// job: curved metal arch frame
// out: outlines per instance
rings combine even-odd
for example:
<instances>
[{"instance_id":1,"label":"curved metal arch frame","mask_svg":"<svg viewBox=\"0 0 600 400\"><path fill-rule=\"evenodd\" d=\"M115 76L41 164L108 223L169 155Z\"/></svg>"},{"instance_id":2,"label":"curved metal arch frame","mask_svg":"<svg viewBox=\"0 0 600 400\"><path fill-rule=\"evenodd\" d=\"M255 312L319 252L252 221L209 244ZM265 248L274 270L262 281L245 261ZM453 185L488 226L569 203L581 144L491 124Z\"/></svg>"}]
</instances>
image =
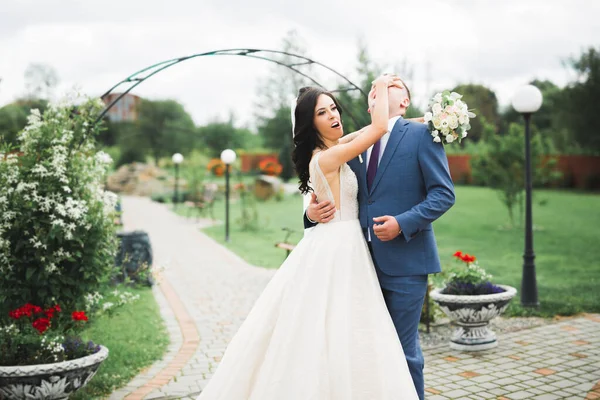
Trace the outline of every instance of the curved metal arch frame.
<instances>
[{"instance_id":1,"label":"curved metal arch frame","mask_svg":"<svg viewBox=\"0 0 600 400\"><path fill-rule=\"evenodd\" d=\"M361 88L352 82L346 77L337 71L319 62L303 56L283 51L263 49L223 49L207 52L194 54L189 56L181 57L163 61L152 65L138 71L116 84L100 97L103 98L110 94L115 89L123 84L132 83L128 88L109 104L103 110L97 118L95 123L99 122L117 102L132 90L143 82L162 71L172 66L193 58L197 58L205 56L240 56L268 61L287 68L305 77L318 86L324 88L318 81L296 68L297 66L308 65L317 65L333 73L348 83L349 87L332 91L339 92L358 90L367 101L368 96ZM298 62L285 63L270 57L268 57L274 55L284 55L297 59ZM366 125L369 123L364 123L360 124L352 114L349 107L344 110L353 121L358 125ZM260 55L262 53L267 55Z\"/></svg>"}]
</instances>

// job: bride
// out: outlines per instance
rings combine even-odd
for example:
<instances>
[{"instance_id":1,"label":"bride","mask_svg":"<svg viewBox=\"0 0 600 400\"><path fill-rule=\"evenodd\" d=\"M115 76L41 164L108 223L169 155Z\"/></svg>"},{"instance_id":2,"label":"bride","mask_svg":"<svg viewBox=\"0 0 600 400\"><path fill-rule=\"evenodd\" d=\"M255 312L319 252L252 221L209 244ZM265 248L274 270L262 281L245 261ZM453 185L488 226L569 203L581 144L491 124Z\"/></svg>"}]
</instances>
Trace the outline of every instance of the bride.
<instances>
[{"instance_id":1,"label":"bride","mask_svg":"<svg viewBox=\"0 0 600 400\"><path fill-rule=\"evenodd\" d=\"M309 87L301 89L296 103L293 158L300 181L300 191L305 194L313 190L319 199L329 200L337 206L333 221L315 226L311 234L302 239L268 284L230 344L217 370L197 400L377 400L418 399L401 344L386 306L367 245L358 219L357 178L346 163L366 150L388 131L388 86L401 86L401 80L392 76L381 76L374 81L377 101L371 113L372 123L360 131L343 137L341 111L333 95L321 89Z\"/></svg>"}]
</instances>

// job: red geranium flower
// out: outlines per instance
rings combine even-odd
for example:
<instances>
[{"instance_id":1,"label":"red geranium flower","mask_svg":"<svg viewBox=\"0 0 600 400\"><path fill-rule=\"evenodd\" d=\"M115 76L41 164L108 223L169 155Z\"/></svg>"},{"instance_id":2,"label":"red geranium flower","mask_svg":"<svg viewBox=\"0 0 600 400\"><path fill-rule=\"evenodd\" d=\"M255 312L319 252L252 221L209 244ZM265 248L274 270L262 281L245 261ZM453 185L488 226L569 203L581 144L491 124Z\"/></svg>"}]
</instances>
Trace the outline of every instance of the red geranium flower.
<instances>
[{"instance_id":1,"label":"red geranium flower","mask_svg":"<svg viewBox=\"0 0 600 400\"><path fill-rule=\"evenodd\" d=\"M476 259L476 257L465 253L460 257L463 262L467 263L471 263L475 261Z\"/></svg>"},{"instance_id":2,"label":"red geranium flower","mask_svg":"<svg viewBox=\"0 0 600 400\"><path fill-rule=\"evenodd\" d=\"M30 317L35 313L40 313L42 312L42 308L38 306L33 305L29 303L28 303L23 306L14 310L9 312L9 316L14 319L18 319L24 316Z\"/></svg>"},{"instance_id":3,"label":"red geranium flower","mask_svg":"<svg viewBox=\"0 0 600 400\"><path fill-rule=\"evenodd\" d=\"M453 256L458 258L462 258L463 253L461 252L463 251L459 251L455 252Z\"/></svg>"},{"instance_id":4,"label":"red geranium flower","mask_svg":"<svg viewBox=\"0 0 600 400\"><path fill-rule=\"evenodd\" d=\"M39 318L32 323L32 324L35 329L41 334L42 334L49 328L50 324L50 320L47 318Z\"/></svg>"},{"instance_id":5,"label":"red geranium flower","mask_svg":"<svg viewBox=\"0 0 600 400\"><path fill-rule=\"evenodd\" d=\"M49 318L52 319L55 313L56 312L60 312L61 310L59 306L57 305L55 306L50 308L44 311L45 315Z\"/></svg>"},{"instance_id":6,"label":"red geranium flower","mask_svg":"<svg viewBox=\"0 0 600 400\"><path fill-rule=\"evenodd\" d=\"M88 321L88 317L86 316L84 311L74 311L72 314L72 319L76 321Z\"/></svg>"}]
</instances>

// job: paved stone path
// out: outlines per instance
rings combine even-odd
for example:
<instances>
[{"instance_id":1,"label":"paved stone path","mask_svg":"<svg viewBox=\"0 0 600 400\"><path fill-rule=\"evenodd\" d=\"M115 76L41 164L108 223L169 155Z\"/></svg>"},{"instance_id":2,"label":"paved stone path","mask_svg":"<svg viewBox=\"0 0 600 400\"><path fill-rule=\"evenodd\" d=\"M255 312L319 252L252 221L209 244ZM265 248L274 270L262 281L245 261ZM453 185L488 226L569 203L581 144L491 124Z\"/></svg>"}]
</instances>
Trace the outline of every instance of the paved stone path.
<instances>
[{"instance_id":1,"label":"paved stone path","mask_svg":"<svg viewBox=\"0 0 600 400\"><path fill-rule=\"evenodd\" d=\"M155 203L146 198L124 197L123 202L125 228L129 231L139 229L148 232L153 246L156 266L163 269L154 293L169 331L171 342L166 356L128 384L111 395L111 399L195 399L212 375L228 343L265 285L275 271L251 266L199 231L195 223L170 212L166 206ZM499 348L475 354L451 351L446 344L425 349L426 369L426 398L431 400L452 399L600 399L600 315L590 314L567 319L549 325L499 335Z\"/></svg>"}]
</instances>

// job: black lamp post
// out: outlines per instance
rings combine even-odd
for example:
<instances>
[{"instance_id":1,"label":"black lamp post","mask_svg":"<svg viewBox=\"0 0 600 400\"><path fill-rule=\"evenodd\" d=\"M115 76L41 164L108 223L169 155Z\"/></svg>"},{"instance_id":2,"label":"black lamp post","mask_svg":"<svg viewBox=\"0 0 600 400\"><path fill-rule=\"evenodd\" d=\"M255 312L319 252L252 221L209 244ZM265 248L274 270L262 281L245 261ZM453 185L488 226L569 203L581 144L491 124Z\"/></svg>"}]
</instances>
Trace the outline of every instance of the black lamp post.
<instances>
[{"instance_id":1,"label":"black lamp post","mask_svg":"<svg viewBox=\"0 0 600 400\"><path fill-rule=\"evenodd\" d=\"M525 188L526 194L525 249L523 257L524 261L522 274L521 293L521 304L525 307L539 307L535 265L535 254L533 248L532 198L532 185L530 137L530 123L531 115L540 109L542 102L542 95L539 89L532 85L525 85L516 92L512 100L512 105L515 110L523 115L525 123Z\"/></svg>"},{"instance_id":2,"label":"black lamp post","mask_svg":"<svg viewBox=\"0 0 600 400\"><path fill-rule=\"evenodd\" d=\"M236 159L236 153L230 149L225 149L221 154L221 159L225 165L226 187L226 219L225 224L226 228L225 237L225 241L228 242L230 241L229 230L229 208L230 186L230 171L231 165Z\"/></svg>"},{"instance_id":3,"label":"black lamp post","mask_svg":"<svg viewBox=\"0 0 600 400\"><path fill-rule=\"evenodd\" d=\"M184 157L180 153L176 153L172 156L172 160L175 166L175 185L174 189L173 202L175 206L178 204L179 200L178 185L179 187L179 166L181 162L183 162Z\"/></svg>"}]
</instances>

